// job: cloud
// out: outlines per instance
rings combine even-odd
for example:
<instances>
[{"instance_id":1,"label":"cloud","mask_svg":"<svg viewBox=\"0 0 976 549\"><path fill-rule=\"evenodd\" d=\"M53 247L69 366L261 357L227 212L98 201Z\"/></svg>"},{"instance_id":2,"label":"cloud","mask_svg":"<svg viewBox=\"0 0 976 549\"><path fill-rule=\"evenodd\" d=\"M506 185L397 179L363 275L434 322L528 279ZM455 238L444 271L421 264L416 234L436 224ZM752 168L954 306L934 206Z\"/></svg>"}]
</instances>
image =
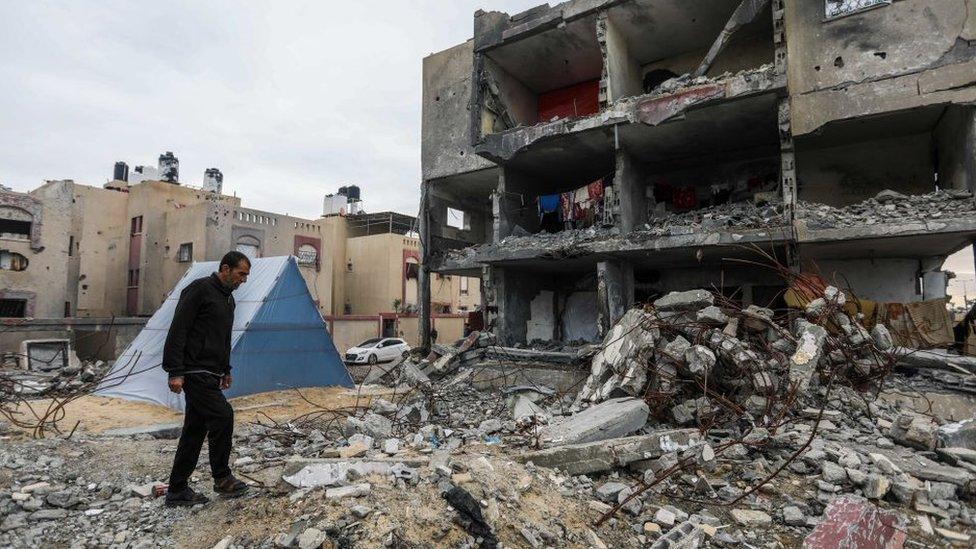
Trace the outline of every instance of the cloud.
<instances>
[{"instance_id":1,"label":"cloud","mask_svg":"<svg viewBox=\"0 0 976 549\"><path fill-rule=\"evenodd\" d=\"M393 210L416 214L420 176L421 63L424 56L450 47L471 37L474 11L482 7L514 13L537 5L537 1L499 0L486 7L472 0L359 1L355 2L233 2L227 1L154 3L95 0L60 4L43 2L7 2L0 11L0 182L24 192L48 179L68 179L99 186L109 178L114 161L153 165L161 152L173 150L181 160L181 180L200 185L204 169L218 166L225 174L225 192L238 194L247 206L308 217L319 215L322 196L347 183L360 185L369 211Z\"/></svg>"}]
</instances>

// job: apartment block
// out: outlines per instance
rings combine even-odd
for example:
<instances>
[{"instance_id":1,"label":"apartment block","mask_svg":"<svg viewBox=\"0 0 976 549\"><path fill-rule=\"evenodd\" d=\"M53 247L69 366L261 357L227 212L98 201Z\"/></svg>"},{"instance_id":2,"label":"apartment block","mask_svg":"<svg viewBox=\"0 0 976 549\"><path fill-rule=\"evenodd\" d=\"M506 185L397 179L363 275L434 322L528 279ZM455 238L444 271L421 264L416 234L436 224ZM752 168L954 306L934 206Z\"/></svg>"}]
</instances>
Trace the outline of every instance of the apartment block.
<instances>
[{"instance_id":1,"label":"apartment block","mask_svg":"<svg viewBox=\"0 0 976 549\"><path fill-rule=\"evenodd\" d=\"M945 296L949 274L941 269L946 258L976 240L976 4L962 0L572 0L515 14L481 10L474 14L472 39L424 59L423 83L422 302L432 273L482 277L486 322L506 345L536 340L595 341L633 304L676 290L711 286L742 304L783 307L784 280L773 270L756 266L772 258L796 272L814 272L871 300L907 303Z\"/></svg>"},{"instance_id":2,"label":"apartment block","mask_svg":"<svg viewBox=\"0 0 976 549\"><path fill-rule=\"evenodd\" d=\"M0 317L44 319L134 317L152 315L194 261L218 261L228 250L238 250L251 257L294 255L322 316L408 314L416 311L420 255L416 218L391 212L372 213L331 213L337 194L327 197L326 215L313 220L245 207L239 197L220 194L223 175L211 168L203 188L152 179L112 179L103 188L79 184L71 180L49 181L27 194L0 189ZM459 315L480 307L479 280L448 276L435 286L434 300L440 313ZM128 169L120 162L113 175L126 178ZM138 174L153 171L140 165Z\"/></svg>"}]
</instances>

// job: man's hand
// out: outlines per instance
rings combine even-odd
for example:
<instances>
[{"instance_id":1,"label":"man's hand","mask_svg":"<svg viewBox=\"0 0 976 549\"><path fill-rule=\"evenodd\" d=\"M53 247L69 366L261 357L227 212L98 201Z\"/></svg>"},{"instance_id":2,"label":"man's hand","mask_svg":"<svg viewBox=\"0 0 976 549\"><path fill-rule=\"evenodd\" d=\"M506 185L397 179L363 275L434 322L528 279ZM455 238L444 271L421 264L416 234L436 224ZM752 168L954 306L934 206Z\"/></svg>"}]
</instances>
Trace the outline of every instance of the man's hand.
<instances>
[{"instance_id":1,"label":"man's hand","mask_svg":"<svg viewBox=\"0 0 976 549\"><path fill-rule=\"evenodd\" d=\"M184 382L184 378L180 376L181 377L173 377L169 378L168 383L169 388L173 393L180 394L182 391Z\"/></svg>"},{"instance_id":2,"label":"man's hand","mask_svg":"<svg viewBox=\"0 0 976 549\"><path fill-rule=\"evenodd\" d=\"M230 374L226 374L221 378L220 387L221 390L225 390L230 388L232 384L232 377Z\"/></svg>"}]
</instances>

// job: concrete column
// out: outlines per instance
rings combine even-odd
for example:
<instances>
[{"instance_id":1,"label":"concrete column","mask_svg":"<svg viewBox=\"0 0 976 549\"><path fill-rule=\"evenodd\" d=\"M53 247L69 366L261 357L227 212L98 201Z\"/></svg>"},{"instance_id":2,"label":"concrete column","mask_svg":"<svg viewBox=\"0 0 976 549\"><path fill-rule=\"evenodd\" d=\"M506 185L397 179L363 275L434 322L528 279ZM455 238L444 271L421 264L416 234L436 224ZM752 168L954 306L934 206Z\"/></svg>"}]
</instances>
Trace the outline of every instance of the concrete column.
<instances>
[{"instance_id":1,"label":"concrete column","mask_svg":"<svg viewBox=\"0 0 976 549\"><path fill-rule=\"evenodd\" d=\"M533 177L523 172L504 166L499 172L499 184L492 198L492 204L494 221L493 226L493 241L497 242L513 234L517 225L532 234L539 231L539 221L537 211L534 206L536 194Z\"/></svg>"},{"instance_id":2,"label":"concrete column","mask_svg":"<svg viewBox=\"0 0 976 549\"><path fill-rule=\"evenodd\" d=\"M942 270L946 257L934 257L922 261L921 264L923 291L922 296L923 300L941 299L947 297L948 282L949 280L946 272Z\"/></svg>"},{"instance_id":3,"label":"concrete column","mask_svg":"<svg viewBox=\"0 0 976 549\"><path fill-rule=\"evenodd\" d=\"M748 284L741 286L741 300L744 306L752 305L756 304L754 298L753 285Z\"/></svg>"},{"instance_id":4,"label":"concrete column","mask_svg":"<svg viewBox=\"0 0 976 549\"><path fill-rule=\"evenodd\" d=\"M421 255L421 265L418 275L418 296L419 314L418 324L420 345L425 351L430 349L431 341L431 295L430 272L429 268L431 255L430 212L429 182L424 181L422 185L422 191L419 224Z\"/></svg>"},{"instance_id":5,"label":"concrete column","mask_svg":"<svg viewBox=\"0 0 976 549\"><path fill-rule=\"evenodd\" d=\"M647 187L644 175L643 165L624 150L620 149L616 153L616 170L614 184L620 199L620 229L622 234L628 234L638 228L646 222L649 201L646 197L646 191Z\"/></svg>"},{"instance_id":6,"label":"concrete column","mask_svg":"<svg viewBox=\"0 0 976 549\"><path fill-rule=\"evenodd\" d=\"M531 277L515 272L511 269L494 266L491 270L491 280L493 295L495 302L494 327L493 331L501 345L510 346L520 343L526 343L527 329L527 323L531 316L531 300L537 292L536 284Z\"/></svg>"},{"instance_id":7,"label":"concrete column","mask_svg":"<svg viewBox=\"0 0 976 549\"><path fill-rule=\"evenodd\" d=\"M599 262L597 266L598 284L598 332L601 337L605 336L611 327L617 323L634 304L635 286L633 266L628 262L611 260Z\"/></svg>"}]
</instances>

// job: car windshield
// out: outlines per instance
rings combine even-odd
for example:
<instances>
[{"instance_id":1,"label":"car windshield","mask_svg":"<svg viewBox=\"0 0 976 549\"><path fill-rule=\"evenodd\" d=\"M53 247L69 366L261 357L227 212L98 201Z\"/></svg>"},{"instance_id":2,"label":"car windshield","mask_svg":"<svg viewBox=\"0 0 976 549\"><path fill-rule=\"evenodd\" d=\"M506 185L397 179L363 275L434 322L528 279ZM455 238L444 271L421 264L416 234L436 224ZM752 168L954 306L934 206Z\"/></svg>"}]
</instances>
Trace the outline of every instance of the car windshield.
<instances>
[{"instance_id":1,"label":"car windshield","mask_svg":"<svg viewBox=\"0 0 976 549\"><path fill-rule=\"evenodd\" d=\"M363 348L370 348L375 346L383 340L379 338L373 338L375 339L370 339L363 342L356 347Z\"/></svg>"}]
</instances>

